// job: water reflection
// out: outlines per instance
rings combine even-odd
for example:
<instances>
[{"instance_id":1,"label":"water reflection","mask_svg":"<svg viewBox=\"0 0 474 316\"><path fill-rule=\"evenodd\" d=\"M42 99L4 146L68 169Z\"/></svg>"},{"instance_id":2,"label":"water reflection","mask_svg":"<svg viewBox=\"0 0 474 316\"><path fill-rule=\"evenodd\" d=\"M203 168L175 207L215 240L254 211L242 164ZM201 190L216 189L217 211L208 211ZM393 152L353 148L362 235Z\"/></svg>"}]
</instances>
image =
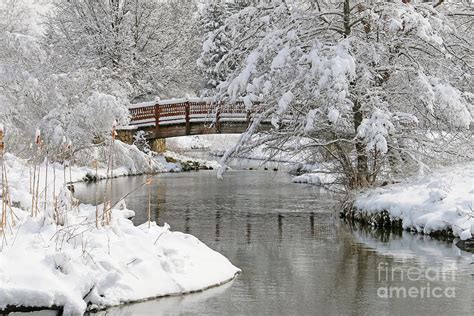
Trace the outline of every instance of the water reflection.
<instances>
[{"instance_id":1,"label":"water reflection","mask_svg":"<svg viewBox=\"0 0 474 316\"><path fill-rule=\"evenodd\" d=\"M233 281L221 286L209 289L205 291L182 296L169 297L162 299L153 300L116 307L104 311L100 311L96 313L90 313L93 315L107 315L122 316L145 315L167 315L172 314L176 306L192 306L195 304L199 304L222 294L225 293L228 288L232 286Z\"/></svg>"},{"instance_id":2,"label":"water reflection","mask_svg":"<svg viewBox=\"0 0 474 316\"><path fill-rule=\"evenodd\" d=\"M252 231L251 224L251 216L249 212L248 212L246 216L247 220L246 229L247 227L246 232L247 244L250 244L251 242L251 229Z\"/></svg>"},{"instance_id":3,"label":"water reflection","mask_svg":"<svg viewBox=\"0 0 474 316\"><path fill-rule=\"evenodd\" d=\"M184 232L186 233L190 233L190 212L189 208L186 208L185 213L185 227ZM158 221L159 219L157 218L154 220Z\"/></svg>"},{"instance_id":4,"label":"water reflection","mask_svg":"<svg viewBox=\"0 0 474 316\"><path fill-rule=\"evenodd\" d=\"M223 181L216 179L214 172L160 175L156 177L152 202L154 220L160 223L169 223L172 229L192 233L212 248L222 253L244 271L225 291L197 300L168 298L111 309L110 314L136 315L161 313L169 315L178 314L254 315L371 314L448 314L471 315L473 289L471 256L461 252L448 243L441 241L434 241L404 232L367 230L346 225L336 218L334 198L312 186L291 184L287 175L270 171L236 171L228 173ZM455 280L429 282L431 287L456 287L456 298L403 298L387 299L379 297L377 291L384 287L425 287L428 281L425 276L414 282L403 281L397 276L388 280L382 279L377 271L381 267L406 273L414 268L425 271L429 268L443 267L455 272ZM137 211L134 221L139 224L147 220L147 190L139 190L126 201L129 208ZM143 177L118 178L114 186L117 196L143 182ZM77 191L83 200L94 199L91 192L100 191L103 183L87 187L78 186Z\"/></svg>"},{"instance_id":5,"label":"water reflection","mask_svg":"<svg viewBox=\"0 0 474 316\"><path fill-rule=\"evenodd\" d=\"M220 234L220 224L221 214L219 210L216 210L215 221L216 222L215 227L215 241L217 242L219 240Z\"/></svg>"}]
</instances>

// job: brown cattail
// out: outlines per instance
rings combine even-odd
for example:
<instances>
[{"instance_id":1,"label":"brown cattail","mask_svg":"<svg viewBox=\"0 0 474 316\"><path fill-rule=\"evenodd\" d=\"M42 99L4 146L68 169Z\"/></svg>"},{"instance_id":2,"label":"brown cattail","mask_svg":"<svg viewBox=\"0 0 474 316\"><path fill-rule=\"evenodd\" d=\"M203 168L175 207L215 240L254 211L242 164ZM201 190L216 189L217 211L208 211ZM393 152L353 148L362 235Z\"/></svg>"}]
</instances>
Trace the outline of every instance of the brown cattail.
<instances>
[{"instance_id":1,"label":"brown cattail","mask_svg":"<svg viewBox=\"0 0 474 316\"><path fill-rule=\"evenodd\" d=\"M112 132L112 139L115 140L117 135L116 128L117 124L117 120L115 120L113 121Z\"/></svg>"},{"instance_id":2,"label":"brown cattail","mask_svg":"<svg viewBox=\"0 0 474 316\"><path fill-rule=\"evenodd\" d=\"M3 155L4 147L4 128L3 124L0 124L0 150Z\"/></svg>"},{"instance_id":3,"label":"brown cattail","mask_svg":"<svg viewBox=\"0 0 474 316\"><path fill-rule=\"evenodd\" d=\"M38 128L36 131L35 138L35 144L38 146L42 145L41 144L41 132Z\"/></svg>"}]
</instances>

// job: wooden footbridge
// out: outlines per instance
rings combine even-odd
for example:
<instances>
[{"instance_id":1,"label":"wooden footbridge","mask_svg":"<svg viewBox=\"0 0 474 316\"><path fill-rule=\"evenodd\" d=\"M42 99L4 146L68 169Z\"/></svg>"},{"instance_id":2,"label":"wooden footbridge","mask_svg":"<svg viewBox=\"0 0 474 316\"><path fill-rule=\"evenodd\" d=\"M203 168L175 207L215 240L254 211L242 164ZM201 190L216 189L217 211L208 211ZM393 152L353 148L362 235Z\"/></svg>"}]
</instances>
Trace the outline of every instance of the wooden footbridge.
<instances>
[{"instance_id":1,"label":"wooden footbridge","mask_svg":"<svg viewBox=\"0 0 474 316\"><path fill-rule=\"evenodd\" d=\"M127 143L133 143L133 135L140 130L147 132L145 136L153 145L157 151L162 151L161 144L154 141L157 140L164 144L164 139L174 137L190 135L243 133L248 127L252 119L253 115L246 107L243 101L237 101L234 103L213 103L210 99L200 98L188 98L184 99L159 100L152 102L133 104L129 107L131 118L130 125L126 127L122 127L118 129L118 137L123 141ZM262 123L262 128L265 129L265 125L269 127L271 122L266 121Z\"/></svg>"}]
</instances>

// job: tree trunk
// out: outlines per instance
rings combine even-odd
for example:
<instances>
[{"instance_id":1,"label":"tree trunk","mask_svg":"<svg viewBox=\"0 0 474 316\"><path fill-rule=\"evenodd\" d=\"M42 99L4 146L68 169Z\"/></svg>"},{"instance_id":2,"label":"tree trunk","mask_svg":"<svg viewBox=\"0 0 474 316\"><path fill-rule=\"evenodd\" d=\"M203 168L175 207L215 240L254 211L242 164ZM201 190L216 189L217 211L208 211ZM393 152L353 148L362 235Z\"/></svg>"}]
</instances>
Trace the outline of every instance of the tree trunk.
<instances>
[{"instance_id":1,"label":"tree trunk","mask_svg":"<svg viewBox=\"0 0 474 316\"><path fill-rule=\"evenodd\" d=\"M355 171L354 179L351 180L351 184L354 188L363 187L367 186L369 182L368 161L365 144L357 137L358 128L361 124L363 119L363 115L361 111L361 106L360 102L355 95L352 111L353 111L354 129L355 129L356 141L355 146L357 157L357 167ZM343 7L343 14L344 18L343 22L344 28L344 37L349 37L351 32L350 5L350 0L345 0ZM355 81L350 85L355 87Z\"/></svg>"},{"instance_id":2,"label":"tree trunk","mask_svg":"<svg viewBox=\"0 0 474 316\"><path fill-rule=\"evenodd\" d=\"M348 37L349 36L351 32L350 21L350 0L345 0L344 3L343 9L344 19L343 23L344 25L344 37Z\"/></svg>"},{"instance_id":3,"label":"tree trunk","mask_svg":"<svg viewBox=\"0 0 474 316\"><path fill-rule=\"evenodd\" d=\"M121 46L120 39L120 18L119 14L120 6L120 0L110 0L110 4L112 16L112 20L111 27L115 37L114 42L114 50L112 53L112 68L116 71L120 65L121 51L120 44Z\"/></svg>"},{"instance_id":4,"label":"tree trunk","mask_svg":"<svg viewBox=\"0 0 474 316\"><path fill-rule=\"evenodd\" d=\"M355 145L357 156L357 171L355 187L363 187L367 186L369 182L368 175L369 177L368 168L368 159L366 151L365 144L356 136L356 141ZM363 119L363 115L361 109L361 105L359 100L355 99L354 102L353 109L352 107L353 113L354 124L355 134L357 135L358 128L361 124Z\"/></svg>"}]
</instances>

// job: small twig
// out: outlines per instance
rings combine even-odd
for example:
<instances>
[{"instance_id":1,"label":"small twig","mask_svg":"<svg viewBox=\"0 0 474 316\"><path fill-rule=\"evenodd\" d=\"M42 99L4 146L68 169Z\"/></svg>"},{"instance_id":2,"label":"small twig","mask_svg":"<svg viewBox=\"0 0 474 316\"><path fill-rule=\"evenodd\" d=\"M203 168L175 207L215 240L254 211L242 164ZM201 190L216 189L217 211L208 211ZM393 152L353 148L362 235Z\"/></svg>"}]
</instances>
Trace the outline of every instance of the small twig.
<instances>
[{"instance_id":1,"label":"small twig","mask_svg":"<svg viewBox=\"0 0 474 316\"><path fill-rule=\"evenodd\" d=\"M154 242L154 246L156 244L159 239L165 232L162 232L156 239Z\"/></svg>"}]
</instances>

